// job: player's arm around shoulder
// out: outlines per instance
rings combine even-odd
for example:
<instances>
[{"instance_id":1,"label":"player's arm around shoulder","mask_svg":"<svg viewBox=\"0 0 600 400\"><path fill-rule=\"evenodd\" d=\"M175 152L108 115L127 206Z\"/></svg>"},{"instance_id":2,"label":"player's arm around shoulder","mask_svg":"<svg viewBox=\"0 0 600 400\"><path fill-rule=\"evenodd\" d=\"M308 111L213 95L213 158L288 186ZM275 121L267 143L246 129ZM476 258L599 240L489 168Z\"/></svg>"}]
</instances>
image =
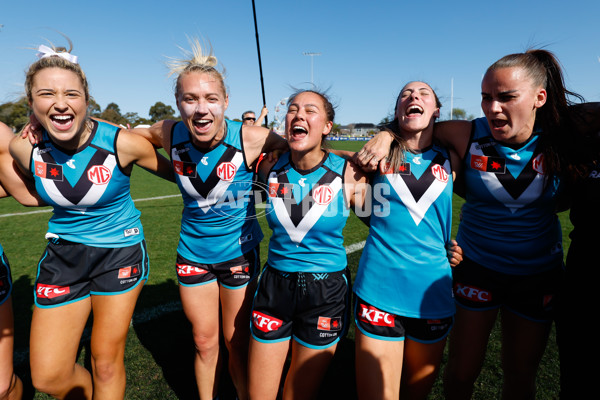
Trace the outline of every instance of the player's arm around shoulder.
<instances>
[{"instance_id":1,"label":"player's arm around shoulder","mask_svg":"<svg viewBox=\"0 0 600 400\"><path fill-rule=\"evenodd\" d=\"M246 161L250 167L254 167L256 162L261 154L266 153L282 153L288 150L288 145L285 139L271 130L257 126L242 126L242 139L244 148L244 152Z\"/></svg>"},{"instance_id":2,"label":"player's arm around shoulder","mask_svg":"<svg viewBox=\"0 0 600 400\"><path fill-rule=\"evenodd\" d=\"M150 141L141 136L126 130L122 130L117 137L117 151L121 167L127 171L130 171L134 163L135 164L164 179L174 182L175 180L173 170L171 164L168 159L158 152Z\"/></svg>"},{"instance_id":3,"label":"player's arm around shoulder","mask_svg":"<svg viewBox=\"0 0 600 400\"><path fill-rule=\"evenodd\" d=\"M36 193L32 175L29 169L29 164L33 147L28 137L23 137L13 134L12 130L0 122L0 182L7 195L11 195L21 204L27 206L40 206L45 204Z\"/></svg>"},{"instance_id":4,"label":"player's arm around shoulder","mask_svg":"<svg viewBox=\"0 0 600 400\"><path fill-rule=\"evenodd\" d=\"M354 210L357 215L360 217L362 216L358 214L364 214L368 212L367 208L368 204L366 198L369 192L368 189L369 181L368 176L364 171L364 170L351 160L347 160L343 178L344 184L344 194L347 206Z\"/></svg>"},{"instance_id":5,"label":"player's arm around shoulder","mask_svg":"<svg viewBox=\"0 0 600 400\"><path fill-rule=\"evenodd\" d=\"M129 129L129 131L144 138L157 148L164 148L168 153L170 150L171 130L177 121L171 120L163 120L153 124L149 127L138 127Z\"/></svg>"}]
</instances>

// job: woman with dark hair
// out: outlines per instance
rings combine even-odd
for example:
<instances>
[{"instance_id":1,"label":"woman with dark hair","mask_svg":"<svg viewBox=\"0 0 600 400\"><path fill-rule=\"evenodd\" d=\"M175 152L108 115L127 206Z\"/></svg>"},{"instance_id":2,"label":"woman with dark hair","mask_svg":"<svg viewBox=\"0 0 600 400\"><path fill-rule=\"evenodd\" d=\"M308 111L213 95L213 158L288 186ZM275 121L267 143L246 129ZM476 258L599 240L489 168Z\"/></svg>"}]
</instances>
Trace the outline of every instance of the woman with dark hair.
<instances>
[{"instance_id":1,"label":"woman with dark hair","mask_svg":"<svg viewBox=\"0 0 600 400\"><path fill-rule=\"evenodd\" d=\"M290 150L275 161L264 160L259 167L259 177L268 184L267 220L274 234L270 237L268 258L262 273L253 303L249 360L249 395L255 399L276 399L287 355L291 349L291 362L283 388L283 398L307 399L315 397L338 342L347 331L349 314L350 280L342 234L349 212L349 207L361 207L363 203L366 178L363 172L350 162L324 149L323 140L333 128L334 109L327 96L317 91L309 90L295 93L288 101L285 134Z\"/></svg>"},{"instance_id":2,"label":"woman with dark hair","mask_svg":"<svg viewBox=\"0 0 600 400\"><path fill-rule=\"evenodd\" d=\"M556 215L561 173L561 147L570 140L572 124L569 114L569 96L577 96L565 88L560 65L552 53L545 50L530 50L524 53L507 55L488 67L482 82L482 108L486 117L471 121L450 121L436 124L434 135L444 144L455 150L464 161L465 202L457 239L464 252L464 262L453 270L454 292L457 305L456 321L450 339L450 352L444 380L446 395L449 399L470 398L485 357L489 335L501 310L502 335L503 398L535 398L535 374L545 349L552 322L554 301L562 278L563 262L561 227ZM389 145L373 148L374 144L366 146L358 158L363 164L376 163ZM391 139L382 136L388 144Z\"/></svg>"},{"instance_id":3,"label":"woman with dark hair","mask_svg":"<svg viewBox=\"0 0 600 400\"><path fill-rule=\"evenodd\" d=\"M434 122L439 117L441 104L433 89L425 82L415 81L405 85L398 96L392 133L394 138L388 157L372 179L372 208L381 210L372 214L369 221L370 229L354 283L356 335L356 373L359 398L403 399L426 398L436 378L455 310L452 294L452 274L445 246L451 244L450 236L452 224L452 184L460 161L456 155L435 143L433 139Z\"/></svg>"}]
</instances>

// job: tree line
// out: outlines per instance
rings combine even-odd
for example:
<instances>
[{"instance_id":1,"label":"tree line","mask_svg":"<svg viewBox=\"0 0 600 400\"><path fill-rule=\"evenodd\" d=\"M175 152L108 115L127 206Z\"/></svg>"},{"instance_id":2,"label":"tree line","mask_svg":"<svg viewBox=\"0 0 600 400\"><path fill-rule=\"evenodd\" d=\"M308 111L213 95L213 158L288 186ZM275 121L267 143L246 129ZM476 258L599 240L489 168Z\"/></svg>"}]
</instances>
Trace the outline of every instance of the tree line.
<instances>
[{"instance_id":1,"label":"tree line","mask_svg":"<svg viewBox=\"0 0 600 400\"><path fill-rule=\"evenodd\" d=\"M161 120L168 119L176 120L181 119L175 115L175 110L170 106L159 101L149 108L149 119L140 116L134 112L128 112L122 113L118 104L111 102L103 109L100 106L94 99L90 99L88 110L90 116L98 118L124 126L133 127L144 124L152 124ZM17 132L21 130L29 120L31 110L25 96L16 101L0 104L0 121L7 125Z\"/></svg>"}]
</instances>

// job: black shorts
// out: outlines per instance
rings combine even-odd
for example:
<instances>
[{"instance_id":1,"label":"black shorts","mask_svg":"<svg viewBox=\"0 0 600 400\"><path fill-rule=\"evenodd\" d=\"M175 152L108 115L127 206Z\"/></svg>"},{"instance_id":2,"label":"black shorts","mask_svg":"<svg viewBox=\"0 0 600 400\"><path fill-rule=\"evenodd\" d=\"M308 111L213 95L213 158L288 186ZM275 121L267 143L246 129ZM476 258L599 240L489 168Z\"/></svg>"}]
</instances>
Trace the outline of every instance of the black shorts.
<instances>
[{"instance_id":1,"label":"black shorts","mask_svg":"<svg viewBox=\"0 0 600 400\"><path fill-rule=\"evenodd\" d=\"M253 303L251 331L254 338L258 341L268 343L288 340L293 337L297 342L309 348L322 349L332 346L347 333L349 313L349 301L351 293L349 269L331 273L288 273L266 266L263 270Z\"/></svg>"},{"instance_id":2,"label":"black shorts","mask_svg":"<svg viewBox=\"0 0 600 400\"><path fill-rule=\"evenodd\" d=\"M456 303L465 309L474 310L489 310L504 307L518 315L535 322L552 322L555 303L555 299L564 271L561 264L548 271L531 275L515 275L498 272L482 266L465 257L461 263L453 269L453 290Z\"/></svg>"},{"instance_id":3,"label":"black shorts","mask_svg":"<svg viewBox=\"0 0 600 400\"><path fill-rule=\"evenodd\" d=\"M149 270L149 263L145 241L131 246L119 248L106 248L89 246L60 239L50 241L38 265L38 272L35 284L35 302L38 307L45 308L58 306L81 300L92 295L114 295L124 293L133 289L148 278Z\"/></svg>"},{"instance_id":4,"label":"black shorts","mask_svg":"<svg viewBox=\"0 0 600 400\"><path fill-rule=\"evenodd\" d=\"M253 279L254 279L260 270L260 263L259 246L256 246L254 249L232 260L211 264L207 264L192 262L177 254L176 266L176 270L179 283L183 286L198 286L216 281L222 286L229 289L235 289L245 286Z\"/></svg>"},{"instance_id":5,"label":"black shorts","mask_svg":"<svg viewBox=\"0 0 600 400\"><path fill-rule=\"evenodd\" d=\"M425 343L436 343L446 338L453 324L454 319L452 316L443 318L433 319L429 319L411 318L389 313L379 309L358 297L355 297L354 312L356 327L365 335L375 339L389 341L403 341L405 337L418 342Z\"/></svg>"},{"instance_id":6,"label":"black shorts","mask_svg":"<svg viewBox=\"0 0 600 400\"><path fill-rule=\"evenodd\" d=\"M11 294L12 290L12 283L10 267L8 260L4 252L0 257L0 305L4 303L8 298Z\"/></svg>"}]
</instances>

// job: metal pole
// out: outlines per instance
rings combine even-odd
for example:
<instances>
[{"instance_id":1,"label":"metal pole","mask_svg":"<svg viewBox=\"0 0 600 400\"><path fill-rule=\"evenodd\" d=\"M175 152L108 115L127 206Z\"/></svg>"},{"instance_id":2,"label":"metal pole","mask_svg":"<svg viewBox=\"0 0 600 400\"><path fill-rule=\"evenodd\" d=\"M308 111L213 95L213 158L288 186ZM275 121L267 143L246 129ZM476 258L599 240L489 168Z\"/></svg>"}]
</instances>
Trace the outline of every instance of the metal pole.
<instances>
[{"instance_id":1,"label":"metal pole","mask_svg":"<svg viewBox=\"0 0 600 400\"><path fill-rule=\"evenodd\" d=\"M319 56L322 54L319 52L303 52L303 55L310 56L311 60L311 84L314 90L313 70L313 60L314 56Z\"/></svg>"},{"instance_id":2,"label":"metal pole","mask_svg":"<svg viewBox=\"0 0 600 400\"><path fill-rule=\"evenodd\" d=\"M255 4L254 0L252 0L252 4L254 21L255 31L256 36L257 50L259 67L261 86L263 103L266 107L266 99L265 95L263 75L262 70L261 55L260 50L259 37L257 25L257 20L256 15ZM268 119L265 115L265 125L268 126Z\"/></svg>"}]
</instances>

